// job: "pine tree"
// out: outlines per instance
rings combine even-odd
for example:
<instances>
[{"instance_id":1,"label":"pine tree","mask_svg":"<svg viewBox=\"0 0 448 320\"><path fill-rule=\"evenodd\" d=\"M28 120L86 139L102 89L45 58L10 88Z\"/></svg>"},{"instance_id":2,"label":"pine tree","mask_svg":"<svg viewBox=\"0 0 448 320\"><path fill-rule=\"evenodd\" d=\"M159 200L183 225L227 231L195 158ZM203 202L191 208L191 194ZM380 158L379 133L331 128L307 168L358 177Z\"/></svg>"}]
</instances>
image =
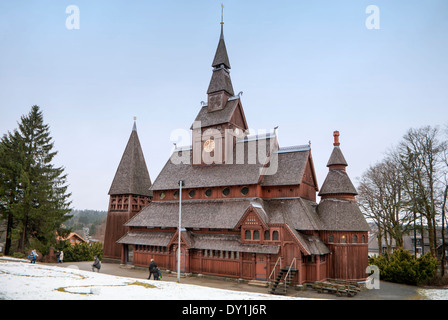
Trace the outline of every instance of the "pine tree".
<instances>
[{"instance_id":1,"label":"pine tree","mask_svg":"<svg viewBox=\"0 0 448 320\"><path fill-rule=\"evenodd\" d=\"M7 158L1 166L5 167L0 172L7 172L10 176L4 176L4 180L9 181L9 185L3 193L8 194L13 193L13 198L9 197L9 207L6 201L6 211L11 212L15 230L18 235L18 250L24 252L32 239L45 248L56 240L56 234L62 223L71 217L67 215L70 211L70 195L67 191L67 178L63 167L56 167L51 163L57 152L53 150L54 145L50 135L49 126L43 122L43 115L38 106L33 106L29 114L21 117L18 130L3 137L2 142L4 152ZM16 146L13 150L11 146Z\"/></svg>"}]
</instances>

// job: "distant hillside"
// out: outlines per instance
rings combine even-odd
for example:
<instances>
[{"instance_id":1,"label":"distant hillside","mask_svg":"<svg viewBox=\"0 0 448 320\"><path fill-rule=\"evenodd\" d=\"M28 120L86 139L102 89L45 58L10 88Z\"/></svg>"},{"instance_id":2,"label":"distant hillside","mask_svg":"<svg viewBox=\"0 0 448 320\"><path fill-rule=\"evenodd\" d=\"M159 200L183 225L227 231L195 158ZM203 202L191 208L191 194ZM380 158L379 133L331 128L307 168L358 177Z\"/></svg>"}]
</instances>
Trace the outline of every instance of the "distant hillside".
<instances>
[{"instance_id":1,"label":"distant hillside","mask_svg":"<svg viewBox=\"0 0 448 320\"><path fill-rule=\"evenodd\" d=\"M66 227L77 233L83 237L86 238L90 237L98 240L103 241L106 222L107 215L107 211L87 210L73 210L70 214L74 216L69 220L64 223Z\"/></svg>"}]
</instances>

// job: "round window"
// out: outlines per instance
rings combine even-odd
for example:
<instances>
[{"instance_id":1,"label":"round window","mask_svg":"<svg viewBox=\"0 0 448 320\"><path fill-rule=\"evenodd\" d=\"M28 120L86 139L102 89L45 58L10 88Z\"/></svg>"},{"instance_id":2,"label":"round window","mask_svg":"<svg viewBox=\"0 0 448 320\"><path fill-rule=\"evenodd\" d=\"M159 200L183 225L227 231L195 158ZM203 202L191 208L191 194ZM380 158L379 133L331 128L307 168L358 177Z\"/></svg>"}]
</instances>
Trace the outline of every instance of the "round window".
<instances>
[{"instance_id":1,"label":"round window","mask_svg":"<svg viewBox=\"0 0 448 320\"><path fill-rule=\"evenodd\" d=\"M179 191L175 191L174 194L174 198L177 199L178 199L179 195Z\"/></svg>"},{"instance_id":2,"label":"round window","mask_svg":"<svg viewBox=\"0 0 448 320\"><path fill-rule=\"evenodd\" d=\"M205 194L208 198L209 197L212 195L212 190L211 189L207 189L205 192Z\"/></svg>"},{"instance_id":3,"label":"round window","mask_svg":"<svg viewBox=\"0 0 448 320\"><path fill-rule=\"evenodd\" d=\"M226 197L230 194L230 190L227 186L226 188L224 188L222 192L223 196L227 196Z\"/></svg>"},{"instance_id":4,"label":"round window","mask_svg":"<svg viewBox=\"0 0 448 320\"><path fill-rule=\"evenodd\" d=\"M189 197L192 198L195 196L195 190L190 190L189 193Z\"/></svg>"},{"instance_id":5,"label":"round window","mask_svg":"<svg viewBox=\"0 0 448 320\"><path fill-rule=\"evenodd\" d=\"M160 195L160 199L164 200L162 199L164 199L166 195L165 192L161 192Z\"/></svg>"},{"instance_id":6,"label":"round window","mask_svg":"<svg viewBox=\"0 0 448 320\"><path fill-rule=\"evenodd\" d=\"M243 187L241 190L242 195L247 195L249 192L249 188L247 187Z\"/></svg>"}]
</instances>

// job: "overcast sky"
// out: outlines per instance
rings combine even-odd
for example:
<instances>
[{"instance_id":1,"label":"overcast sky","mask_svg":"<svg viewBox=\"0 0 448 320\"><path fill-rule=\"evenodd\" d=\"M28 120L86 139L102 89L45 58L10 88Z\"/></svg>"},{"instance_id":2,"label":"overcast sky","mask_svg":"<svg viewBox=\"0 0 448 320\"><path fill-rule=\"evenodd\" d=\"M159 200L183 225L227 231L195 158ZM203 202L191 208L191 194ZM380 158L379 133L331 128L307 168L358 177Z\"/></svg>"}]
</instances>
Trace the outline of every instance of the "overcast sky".
<instances>
[{"instance_id":1,"label":"overcast sky","mask_svg":"<svg viewBox=\"0 0 448 320\"><path fill-rule=\"evenodd\" d=\"M188 130L207 97L206 93L212 72L211 65L219 39L221 10L219 1L100 1L22 0L0 2L0 135L17 128L17 121L36 104L42 108L45 122L49 124L58 154L54 162L66 168L74 209L107 210L110 186L133 126L133 116L137 117L138 133L152 181L154 181L174 148L170 136L175 129ZM383 158L385 152L399 141L410 127L448 125L448 0L435 0L277 1L230 0L224 3L224 35L231 65L231 76L235 92L243 91L242 102L249 127L255 130L278 128L281 147L310 143L319 186L323 184L327 171L326 164L333 148L333 130L340 130L341 148L349 165L347 171L353 182L370 166ZM79 29L74 28L73 11L65 11L70 4L79 8ZM375 22L372 10L366 13L368 5L375 5L379 12ZM367 29L366 20L372 25L380 29Z\"/></svg>"}]
</instances>

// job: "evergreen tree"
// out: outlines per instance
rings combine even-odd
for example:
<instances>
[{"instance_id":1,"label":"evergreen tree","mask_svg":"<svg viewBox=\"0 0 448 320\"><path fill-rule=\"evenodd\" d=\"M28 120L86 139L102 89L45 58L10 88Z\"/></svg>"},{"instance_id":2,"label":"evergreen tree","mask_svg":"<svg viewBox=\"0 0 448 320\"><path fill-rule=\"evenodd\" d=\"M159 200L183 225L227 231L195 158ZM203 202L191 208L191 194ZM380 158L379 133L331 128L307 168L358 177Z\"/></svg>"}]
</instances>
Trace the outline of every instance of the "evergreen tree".
<instances>
[{"instance_id":1,"label":"evergreen tree","mask_svg":"<svg viewBox=\"0 0 448 320\"><path fill-rule=\"evenodd\" d=\"M17 196L18 190L18 173L20 169L20 162L17 151L19 148L19 139L16 132L13 134L9 133L3 136L0 142L0 219L5 220L6 222L6 241L4 249L4 254L9 255L12 242L12 232L16 225L12 211L12 209L16 203L18 198Z\"/></svg>"},{"instance_id":2,"label":"evergreen tree","mask_svg":"<svg viewBox=\"0 0 448 320\"><path fill-rule=\"evenodd\" d=\"M43 123L43 115L38 106L33 106L29 114L21 117L18 130L3 137L2 142L2 151L6 156L0 163L0 172L4 173L2 183L7 182L0 196L3 206L3 211L12 214L13 223L18 239L18 251L24 251L32 240L36 241L44 248L55 242L56 234L62 223L71 217L67 215L70 211L70 195L67 191L67 178L63 167L54 167L52 161L57 152L53 150L53 144L48 125Z\"/></svg>"}]
</instances>

